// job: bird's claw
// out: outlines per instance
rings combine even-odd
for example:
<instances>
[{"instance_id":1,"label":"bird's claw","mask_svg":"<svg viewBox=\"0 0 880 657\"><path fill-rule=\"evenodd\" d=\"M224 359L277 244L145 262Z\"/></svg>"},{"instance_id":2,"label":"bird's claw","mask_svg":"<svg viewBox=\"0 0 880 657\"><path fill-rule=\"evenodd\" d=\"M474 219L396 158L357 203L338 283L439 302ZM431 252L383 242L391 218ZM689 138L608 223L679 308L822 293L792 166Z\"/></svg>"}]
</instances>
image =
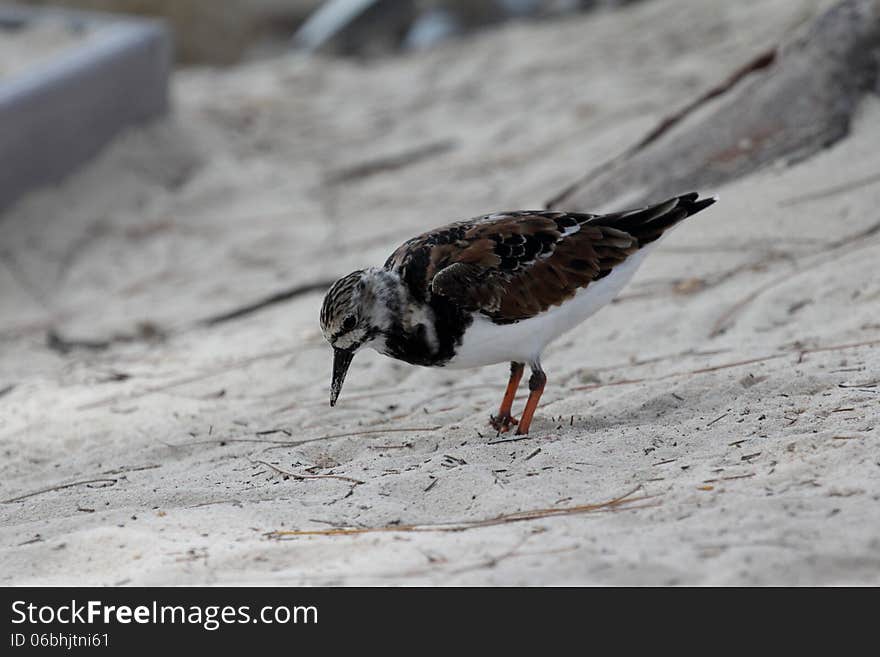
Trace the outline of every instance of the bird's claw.
<instances>
[{"instance_id":1,"label":"bird's claw","mask_svg":"<svg viewBox=\"0 0 880 657\"><path fill-rule=\"evenodd\" d=\"M505 415L490 416L489 424L500 434L510 431L520 421L508 414L503 414Z\"/></svg>"}]
</instances>

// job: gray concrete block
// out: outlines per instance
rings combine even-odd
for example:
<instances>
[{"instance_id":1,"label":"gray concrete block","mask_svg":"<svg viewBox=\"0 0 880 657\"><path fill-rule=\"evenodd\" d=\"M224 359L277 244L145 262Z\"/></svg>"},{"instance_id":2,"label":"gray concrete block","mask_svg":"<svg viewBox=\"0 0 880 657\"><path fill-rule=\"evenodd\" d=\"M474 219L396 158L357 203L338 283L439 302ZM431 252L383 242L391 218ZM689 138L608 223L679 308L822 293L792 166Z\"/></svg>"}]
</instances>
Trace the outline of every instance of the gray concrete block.
<instances>
[{"instance_id":1,"label":"gray concrete block","mask_svg":"<svg viewBox=\"0 0 880 657\"><path fill-rule=\"evenodd\" d=\"M103 23L92 37L59 53L51 59L0 80L0 212L29 190L57 182L95 155L125 127L163 115L168 109L168 84L172 63L172 49L169 31L160 22L99 14L64 11L71 19ZM8 7L0 9L0 23L34 20L41 10Z\"/></svg>"}]
</instances>

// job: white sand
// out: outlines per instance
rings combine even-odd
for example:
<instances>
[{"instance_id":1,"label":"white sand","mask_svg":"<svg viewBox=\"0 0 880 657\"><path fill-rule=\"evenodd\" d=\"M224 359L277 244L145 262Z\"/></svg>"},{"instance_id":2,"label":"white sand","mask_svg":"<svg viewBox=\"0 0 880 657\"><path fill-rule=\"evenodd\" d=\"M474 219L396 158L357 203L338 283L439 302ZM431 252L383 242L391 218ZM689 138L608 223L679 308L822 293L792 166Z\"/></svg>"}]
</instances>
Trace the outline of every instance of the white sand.
<instances>
[{"instance_id":1,"label":"white sand","mask_svg":"<svg viewBox=\"0 0 880 657\"><path fill-rule=\"evenodd\" d=\"M503 393L507 366L459 372L413 368L370 353L357 357L338 408L328 409L329 355L316 326L321 294L311 294L245 319L204 330L191 322L293 284L326 278L378 262L411 234L446 221L504 208L536 207L591 166L624 149L668 113L792 30L825 3L749 2L722 8L693 0L667 0L557 24L514 26L416 58L372 64L272 62L224 73L192 72L178 76L176 119L130 133L64 186L33 195L3 218L0 252L0 389L16 386L0 398L0 499L28 497L0 506L0 582L22 584L757 584L880 583L880 345L840 346L880 340L879 235L834 247L876 224L880 202L880 101L865 101L851 137L801 165L768 170L718 190L723 202L677 229L652 255L622 298L545 353L549 386L529 440L493 446L485 422ZM267 532L478 521L509 513L603 502L632 491L644 500L610 510L445 532L392 532L272 539ZM98 339L130 331L145 319L173 332L164 344L121 343L106 351L59 354L45 347L51 325L67 338ZM454 148L409 166L336 186L322 182L341 169L448 139ZM258 460L295 473L334 474L363 481L283 479ZM875 182L810 201L803 196L872 176ZM94 479L110 480L34 494L44 489ZM294 447L265 441L304 440L339 434ZM721 335L712 331L745 298ZM767 358L700 374L701 368Z\"/></svg>"}]
</instances>

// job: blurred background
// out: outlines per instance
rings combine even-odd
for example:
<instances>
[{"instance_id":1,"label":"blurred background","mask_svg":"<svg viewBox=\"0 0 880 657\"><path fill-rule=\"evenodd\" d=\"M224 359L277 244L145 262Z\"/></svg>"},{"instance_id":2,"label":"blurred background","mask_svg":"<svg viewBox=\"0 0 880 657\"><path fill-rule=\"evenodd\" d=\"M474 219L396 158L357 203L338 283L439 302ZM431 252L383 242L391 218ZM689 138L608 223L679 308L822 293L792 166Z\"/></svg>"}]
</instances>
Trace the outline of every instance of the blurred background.
<instances>
[{"instance_id":1,"label":"blurred background","mask_svg":"<svg viewBox=\"0 0 880 657\"><path fill-rule=\"evenodd\" d=\"M1 583L650 583L819 583L876 580L878 544L877 405L880 203L880 3L873 0L20 0L0 3L0 500ZM340 275L382 262L411 236L452 221L507 209L621 210L693 190L722 199L666 238L614 304L545 351L549 382L532 440L489 448L484 423L507 381L505 365L464 372L411 367L369 352L355 360L341 404L328 412L329 354L317 323L323 291ZM518 510L600 502L635 489L662 500L643 511L561 519L486 533L428 534L355 542L270 542L265 534L281 527L361 527L495 517ZM282 472L341 475L349 480L281 477ZM510 557L528 539L529 560Z\"/></svg>"},{"instance_id":2,"label":"blurred background","mask_svg":"<svg viewBox=\"0 0 880 657\"><path fill-rule=\"evenodd\" d=\"M174 30L177 61L182 64L231 65L244 60L275 55L295 47L351 56L377 56L426 47L513 19L540 19L599 8L612 8L639 0L271 0L26 0L16 1L18 5L69 7L163 18ZM297 32L311 21L311 25L304 32Z\"/></svg>"},{"instance_id":3,"label":"blurred background","mask_svg":"<svg viewBox=\"0 0 880 657\"><path fill-rule=\"evenodd\" d=\"M672 109L664 98L695 96L729 71L728 55L743 61L827 4L816 0L795 8L777 0L752 3L772 20L757 20L749 8L716 8L693 15L692 4L665 0L226 0L28 0L0 4L0 150L13 165L0 170L0 205L9 238L0 246L8 297L15 294L18 319L67 335L134 335L139 324L162 325L162 335L197 321L203 304L233 306L275 291L325 283L342 267L350 244L365 243L383 249L410 230L501 207L542 205L601 160L624 149ZM316 245L331 249L342 262L306 263L295 255ZM168 275L188 281L169 299L164 285L147 284ZM71 311L82 297L87 305L102 301L101 317ZM670 28L662 40L651 34L658 19ZM695 55L700 47L711 49L708 65ZM218 259L229 276L216 276ZM211 293L223 288L229 301ZM232 276L232 263L245 265Z\"/></svg>"}]
</instances>

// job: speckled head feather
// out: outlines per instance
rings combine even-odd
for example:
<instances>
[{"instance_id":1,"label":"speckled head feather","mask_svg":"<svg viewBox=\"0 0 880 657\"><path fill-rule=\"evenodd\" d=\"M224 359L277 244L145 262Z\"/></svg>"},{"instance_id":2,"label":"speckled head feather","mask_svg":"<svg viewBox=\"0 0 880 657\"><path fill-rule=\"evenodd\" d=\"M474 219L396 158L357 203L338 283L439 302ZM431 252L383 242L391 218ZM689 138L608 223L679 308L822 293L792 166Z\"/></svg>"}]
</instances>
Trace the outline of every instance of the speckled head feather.
<instances>
[{"instance_id":1,"label":"speckled head feather","mask_svg":"<svg viewBox=\"0 0 880 657\"><path fill-rule=\"evenodd\" d=\"M326 340L333 346L356 327L359 314L359 304L360 292L363 286L362 280L365 270L357 270L337 280L326 293L320 315L321 330Z\"/></svg>"},{"instance_id":2,"label":"speckled head feather","mask_svg":"<svg viewBox=\"0 0 880 657\"><path fill-rule=\"evenodd\" d=\"M355 353L366 346L383 349L385 345L384 337L393 332L394 325L400 322L401 300L405 293L398 277L394 274L379 268L371 268L352 272L335 282L325 296L320 315L321 331L334 350L334 372L331 387L331 406L335 403L349 366Z\"/></svg>"}]
</instances>

